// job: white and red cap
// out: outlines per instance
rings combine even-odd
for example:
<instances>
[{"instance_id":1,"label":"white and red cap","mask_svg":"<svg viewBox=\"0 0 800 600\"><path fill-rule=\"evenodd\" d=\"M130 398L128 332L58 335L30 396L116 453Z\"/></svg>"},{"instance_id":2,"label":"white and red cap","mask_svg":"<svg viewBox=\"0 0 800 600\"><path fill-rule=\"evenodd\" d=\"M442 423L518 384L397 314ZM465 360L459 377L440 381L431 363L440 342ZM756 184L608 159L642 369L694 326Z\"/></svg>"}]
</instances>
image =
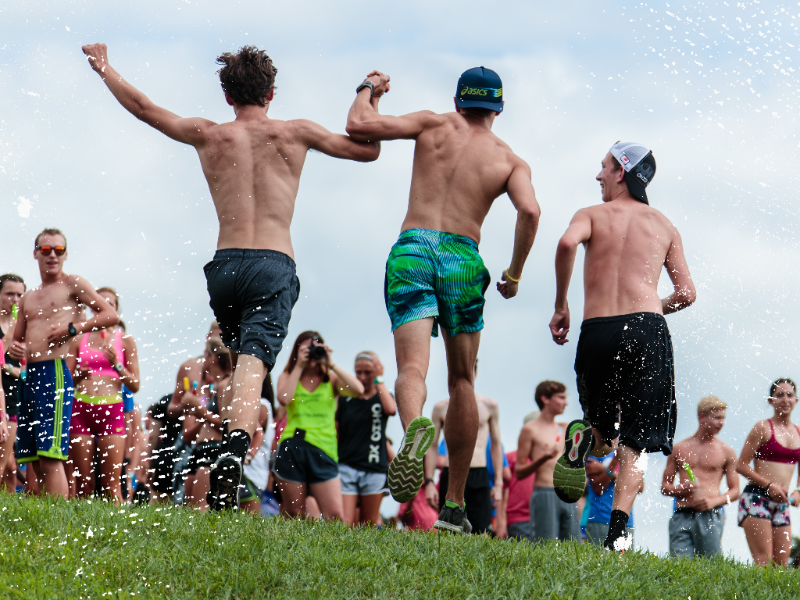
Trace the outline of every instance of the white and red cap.
<instances>
[{"instance_id":1,"label":"white and red cap","mask_svg":"<svg viewBox=\"0 0 800 600\"><path fill-rule=\"evenodd\" d=\"M625 170L625 181L631 195L639 201L649 204L646 192L646 188L652 180L656 171L656 163L651 151L641 144L633 142L618 142L612 146L609 151Z\"/></svg>"}]
</instances>

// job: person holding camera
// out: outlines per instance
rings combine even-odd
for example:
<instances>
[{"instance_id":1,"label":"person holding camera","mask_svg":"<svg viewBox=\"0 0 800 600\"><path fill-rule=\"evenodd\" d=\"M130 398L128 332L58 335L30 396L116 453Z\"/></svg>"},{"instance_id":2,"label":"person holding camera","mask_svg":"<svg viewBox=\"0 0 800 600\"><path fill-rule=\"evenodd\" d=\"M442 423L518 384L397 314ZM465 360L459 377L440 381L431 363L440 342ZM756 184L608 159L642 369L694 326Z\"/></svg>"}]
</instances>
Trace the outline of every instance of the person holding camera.
<instances>
[{"instance_id":1,"label":"person holding camera","mask_svg":"<svg viewBox=\"0 0 800 600\"><path fill-rule=\"evenodd\" d=\"M356 523L373 525L378 523L389 464L386 440L386 427L389 416L396 415L396 402L383 380L384 367L374 352L367 351L357 354L355 361L355 373L365 390L359 397L340 396L336 416L338 435L339 468L346 521L352 526Z\"/></svg>"},{"instance_id":2,"label":"person holding camera","mask_svg":"<svg viewBox=\"0 0 800 600\"><path fill-rule=\"evenodd\" d=\"M288 363L277 381L278 400L287 409L287 424L281 436L273 469L282 498L281 512L286 518L305 517L306 495L313 494L324 518L344 520L341 485L339 479L337 434L335 422L337 395L359 397L364 393L364 387L357 378L333 363L331 359L332 351L316 331L307 331L300 334L294 343Z\"/></svg>"}]
</instances>

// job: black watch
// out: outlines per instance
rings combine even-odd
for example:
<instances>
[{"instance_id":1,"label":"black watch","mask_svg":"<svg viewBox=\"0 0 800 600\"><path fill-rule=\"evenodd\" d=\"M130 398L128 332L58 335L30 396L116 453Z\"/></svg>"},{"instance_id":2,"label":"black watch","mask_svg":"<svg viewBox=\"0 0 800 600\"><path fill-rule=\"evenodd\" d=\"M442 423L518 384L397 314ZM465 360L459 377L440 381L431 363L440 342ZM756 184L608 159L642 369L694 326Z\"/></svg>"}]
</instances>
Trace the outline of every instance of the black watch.
<instances>
[{"instance_id":1,"label":"black watch","mask_svg":"<svg viewBox=\"0 0 800 600\"><path fill-rule=\"evenodd\" d=\"M374 87L373 83L367 80L365 80L357 87L356 92L357 94L363 89L367 87L370 88L372 98L374 95Z\"/></svg>"},{"instance_id":2,"label":"black watch","mask_svg":"<svg viewBox=\"0 0 800 600\"><path fill-rule=\"evenodd\" d=\"M72 322L71 321L68 325L68 332L69 336L76 336L78 333Z\"/></svg>"},{"instance_id":3,"label":"black watch","mask_svg":"<svg viewBox=\"0 0 800 600\"><path fill-rule=\"evenodd\" d=\"M433 479L431 478L425 477L423 486L425 486L429 483L433 483Z\"/></svg>"}]
</instances>

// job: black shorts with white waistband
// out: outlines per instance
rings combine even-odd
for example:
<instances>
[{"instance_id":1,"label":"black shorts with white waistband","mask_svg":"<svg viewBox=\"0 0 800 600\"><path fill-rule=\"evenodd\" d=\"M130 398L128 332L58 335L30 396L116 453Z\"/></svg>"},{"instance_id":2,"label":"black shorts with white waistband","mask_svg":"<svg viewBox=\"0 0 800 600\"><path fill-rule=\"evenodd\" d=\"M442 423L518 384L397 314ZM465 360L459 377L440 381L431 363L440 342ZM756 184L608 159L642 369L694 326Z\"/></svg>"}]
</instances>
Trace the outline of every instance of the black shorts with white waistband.
<instances>
[{"instance_id":1,"label":"black shorts with white waistband","mask_svg":"<svg viewBox=\"0 0 800 600\"><path fill-rule=\"evenodd\" d=\"M671 454L677 418L677 405L674 384L674 368L672 343L666 321L662 315L655 313L634 313L625 315L587 319L583 322L576 354L575 367L579 395L585 418L609 441L619 436L619 443L640 451Z\"/></svg>"}]
</instances>

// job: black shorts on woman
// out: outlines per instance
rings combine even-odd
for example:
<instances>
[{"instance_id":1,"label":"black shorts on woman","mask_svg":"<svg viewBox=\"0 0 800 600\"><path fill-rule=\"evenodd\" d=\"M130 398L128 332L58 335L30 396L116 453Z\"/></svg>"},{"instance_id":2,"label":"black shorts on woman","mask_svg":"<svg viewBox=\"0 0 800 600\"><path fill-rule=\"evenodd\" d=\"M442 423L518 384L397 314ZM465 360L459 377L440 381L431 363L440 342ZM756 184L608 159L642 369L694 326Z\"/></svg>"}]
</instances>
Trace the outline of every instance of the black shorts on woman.
<instances>
[{"instance_id":1,"label":"black shorts on woman","mask_svg":"<svg viewBox=\"0 0 800 600\"><path fill-rule=\"evenodd\" d=\"M677 416L677 405L674 384L674 368L672 343L666 321L662 314L641 312L624 315L588 319L583 322L576 354L575 369L580 400L586 418L600 433L606 443L619 436L619 444L644 452L663 452L666 456L672 452Z\"/></svg>"},{"instance_id":2,"label":"black shorts on woman","mask_svg":"<svg viewBox=\"0 0 800 600\"><path fill-rule=\"evenodd\" d=\"M294 260L282 252L260 249L231 249L217 250L212 261L204 266L211 307L222 332L222 342L235 353L251 355L261 359L271 372L286 337L292 309L298 298L300 289Z\"/></svg>"}]
</instances>

